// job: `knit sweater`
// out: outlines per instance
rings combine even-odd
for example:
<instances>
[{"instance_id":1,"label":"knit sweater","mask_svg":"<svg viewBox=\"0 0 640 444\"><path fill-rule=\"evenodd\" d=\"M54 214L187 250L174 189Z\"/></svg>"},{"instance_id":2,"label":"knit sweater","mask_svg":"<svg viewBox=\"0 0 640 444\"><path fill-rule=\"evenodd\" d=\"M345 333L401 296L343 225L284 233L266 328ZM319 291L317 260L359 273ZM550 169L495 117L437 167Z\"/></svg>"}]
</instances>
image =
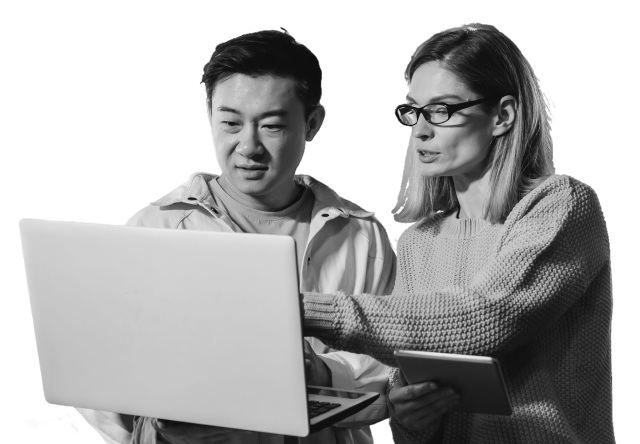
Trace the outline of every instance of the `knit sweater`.
<instances>
[{"instance_id":1,"label":"knit sweater","mask_svg":"<svg viewBox=\"0 0 640 444\"><path fill-rule=\"evenodd\" d=\"M591 188L568 176L551 176L522 199L513 209L503 224L492 224L480 219L456 219L454 215L442 215L416 223L403 234L398 245L398 271L393 295L384 296L304 294L305 330L338 349L367 354L389 365L395 365L392 351L402 349L491 356L499 360L513 408L512 417L453 412L444 416L438 428L420 432L408 430L393 418L391 422L395 443L423 443L427 442L504 444L523 443L614 443L612 419L610 335L612 304L609 245L605 223L597 197Z\"/></svg>"}]
</instances>

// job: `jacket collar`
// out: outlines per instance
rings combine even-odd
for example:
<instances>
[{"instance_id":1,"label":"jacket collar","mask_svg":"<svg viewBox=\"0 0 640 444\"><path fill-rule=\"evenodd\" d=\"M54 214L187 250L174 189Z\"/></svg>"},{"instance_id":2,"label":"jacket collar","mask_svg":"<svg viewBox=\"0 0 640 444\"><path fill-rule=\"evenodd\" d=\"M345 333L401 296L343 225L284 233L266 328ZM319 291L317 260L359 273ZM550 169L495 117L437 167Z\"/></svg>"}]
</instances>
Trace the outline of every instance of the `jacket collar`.
<instances>
[{"instance_id":1,"label":"jacket collar","mask_svg":"<svg viewBox=\"0 0 640 444\"><path fill-rule=\"evenodd\" d=\"M302 175L295 175L294 180L298 183L310 188L315 197L312 218L321 211L330 211L333 213L337 212L339 216L346 217L352 216L362 218L373 216L374 212L368 212L351 202L338 196L332 189L310 176ZM189 180L163 197L152 203L152 205L161 206L167 206L179 203L184 203L194 205L198 205L203 202L209 205L214 205L208 182L217 179L218 175L203 173L194 173Z\"/></svg>"}]
</instances>

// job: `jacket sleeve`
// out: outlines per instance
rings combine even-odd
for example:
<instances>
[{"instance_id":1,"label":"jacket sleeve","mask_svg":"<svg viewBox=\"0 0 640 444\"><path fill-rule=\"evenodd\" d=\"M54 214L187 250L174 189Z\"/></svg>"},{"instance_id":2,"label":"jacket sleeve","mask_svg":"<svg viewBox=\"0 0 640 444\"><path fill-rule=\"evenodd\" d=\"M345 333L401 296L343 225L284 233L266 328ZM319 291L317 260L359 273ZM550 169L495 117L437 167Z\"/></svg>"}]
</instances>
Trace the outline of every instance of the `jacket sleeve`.
<instances>
[{"instance_id":1,"label":"jacket sleeve","mask_svg":"<svg viewBox=\"0 0 640 444\"><path fill-rule=\"evenodd\" d=\"M394 294L390 296L305 294L305 329L307 334L313 334L335 348L374 356L381 361L394 365L393 351L397 349L427 350L439 352L499 356L525 343L556 321L584 294L593 280L609 266L609 249L605 223L596 195L589 187L580 183L555 181L539 192L534 191L527 198L527 204L517 206L507 220L493 257L488 258L485 264L467 285L450 285L428 294L412 294L400 267Z\"/></svg>"},{"instance_id":2,"label":"jacket sleeve","mask_svg":"<svg viewBox=\"0 0 640 444\"><path fill-rule=\"evenodd\" d=\"M367 391L380 393L380 397L371 405L335 425L342 427L359 427L376 423L387 418L388 414L386 403L386 389L388 381L390 368L369 356L342 351L335 351L319 355L332 372L332 386L336 388Z\"/></svg>"},{"instance_id":3,"label":"jacket sleeve","mask_svg":"<svg viewBox=\"0 0 640 444\"><path fill-rule=\"evenodd\" d=\"M136 417L134 424L134 431L133 429L131 444L160 444L163 442L158 439L157 434L151 423L152 418L146 417Z\"/></svg>"},{"instance_id":4,"label":"jacket sleeve","mask_svg":"<svg viewBox=\"0 0 640 444\"><path fill-rule=\"evenodd\" d=\"M380 397L371 405L352 416L335 425L341 427L359 427L376 423L388 418L388 413L386 397L389 374L392 369L368 355L351 353L344 351L333 351L319 356L331 370L333 387L351 390L371 391L380 393ZM396 263L396 257L384 229L375 218L372 227L371 240L368 260L366 288L376 295L387 295L392 292L395 279Z\"/></svg>"},{"instance_id":5,"label":"jacket sleeve","mask_svg":"<svg viewBox=\"0 0 640 444\"><path fill-rule=\"evenodd\" d=\"M91 427L93 427L107 444L130 444L132 441L131 433L127 430L122 421L119 414L110 412L81 408L75 408L83 417Z\"/></svg>"}]
</instances>

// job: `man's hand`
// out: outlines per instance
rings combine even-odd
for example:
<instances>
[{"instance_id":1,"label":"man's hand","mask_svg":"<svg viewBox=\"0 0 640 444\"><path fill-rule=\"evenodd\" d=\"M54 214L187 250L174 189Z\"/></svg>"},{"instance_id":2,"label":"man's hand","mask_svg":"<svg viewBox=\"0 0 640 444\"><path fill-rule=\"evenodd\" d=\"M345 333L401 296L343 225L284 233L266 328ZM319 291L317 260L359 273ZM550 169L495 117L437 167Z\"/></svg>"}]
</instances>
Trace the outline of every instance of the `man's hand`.
<instances>
[{"instance_id":1,"label":"man's hand","mask_svg":"<svg viewBox=\"0 0 640 444\"><path fill-rule=\"evenodd\" d=\"M187 423L160 419L155 419L150 422L162 441L168 444L199 444L228 443L234 436L252 434L255 432L218 427Z\"/></svg>"},{"instance_id":2,"label":"man's hand","mask_svg":"<svg viewBox=\"0 0 640 444\"><path fill-rule=\"evenodd\" d=\"M307 378L307 384L312 385L328 387L332 387L332 376L330 370L321 358L316 354L307 340L305 338L304 343L305 369Z\"/></svg>"},{"instance_id":3,"label":"man's hand","mask_svg":"<svg viewBox=\"0 0 640 444\"><path fill-rule=\"evenodd\" d=\"M388 396L388 406L390 414L406 427L413 430L424 431L437 422L442 416L450 411L459 401L460 397L450 387L438 388L434 382L425 382L417 384L408 384L403 374L399 370L399 377Z\"/></svg>"}]
</instances>

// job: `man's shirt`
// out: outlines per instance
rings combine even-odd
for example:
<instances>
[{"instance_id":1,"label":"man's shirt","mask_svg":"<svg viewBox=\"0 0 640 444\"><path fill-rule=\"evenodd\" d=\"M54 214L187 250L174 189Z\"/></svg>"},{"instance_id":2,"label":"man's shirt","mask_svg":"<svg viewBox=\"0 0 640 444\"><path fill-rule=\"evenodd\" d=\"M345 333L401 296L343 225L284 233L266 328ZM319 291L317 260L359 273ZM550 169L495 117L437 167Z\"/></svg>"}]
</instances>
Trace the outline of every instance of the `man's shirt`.
<instances>
[{"instance_id":1,"label":"man's shirt","mask_svg":"<svg viewBox=\"0 0 640 444\"><path fill-rule=\"evenodd\" d=\"M312 206L306 242L299 242L300 262L301 291L331 293L342 291L352 294L369 294L386 295L391 293L395 278L395 256L383 227L369 212L342 198L327 186L308 176L295 176L295 182L310 192ZM353 390L376 391L382 396L372 405L332 427L327 428L299 440L305 444L368 444L374 442L368 425L387 419L386 390L390 368L366 355L331 350L316 338L308 338L314 350L331 370L333 387ZM216 176L204 173L195 173L187 182L134 215L127 224L131 226L209 231L244 232L240 218L236 216L240 223L235 221L230 206L215 193ZM131 434L120 428L110 413L79 409L92 426L96 428L108 442L131 442ZM142 444L156 444L155 433L144 417L136 427ZM282 443L282 436L261 434L255 442L268 443ZM247 443L251 442L245 434L240 442ZM303 201L298 210L305 206Z\"/></svg>"},{"instance_id":2,"label":"man's shirt","mask_svg":"<svg viewBox=\"0 0 640 444\"><path fill-rule=\"evenodd\" d=\"M287 235L295 238L299 272L301 271L301 262L309 234L314 198L313 194L308 187L302 187L301 195L294 203L279 211L273 212L261 211L247 206L237 201L222 188L217 179L208 182L215 202L220 210L225 212L240 228L243 232L248 233L280 235Z\"/></svg>"}]
</instances>

